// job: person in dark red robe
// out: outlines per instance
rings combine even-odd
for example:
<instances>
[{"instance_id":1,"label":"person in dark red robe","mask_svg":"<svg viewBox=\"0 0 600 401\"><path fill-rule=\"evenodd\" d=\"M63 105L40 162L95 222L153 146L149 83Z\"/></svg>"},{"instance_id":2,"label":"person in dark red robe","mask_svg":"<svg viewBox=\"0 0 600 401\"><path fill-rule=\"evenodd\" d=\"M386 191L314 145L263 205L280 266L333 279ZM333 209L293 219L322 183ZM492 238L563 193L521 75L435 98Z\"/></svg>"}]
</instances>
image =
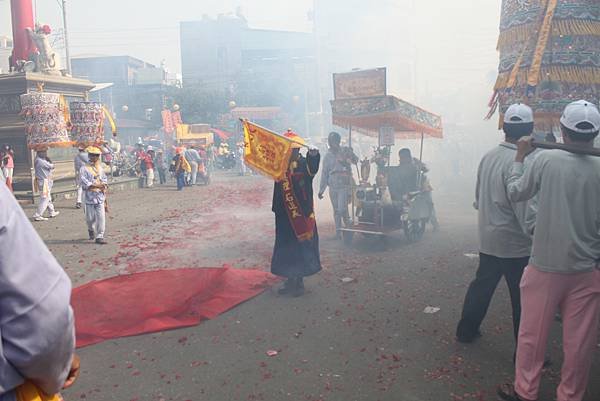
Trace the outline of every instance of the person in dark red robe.
<instances>
[{"instance_id":1,"label":"person in dark red robe","mask_svg":"<svg viewBox=\"0 0 600 401\"><path fill-rule=\"evenodd\" d=\"M287 279L283 287L279 290L279 294L297 297L304 294L304 278L315 274L322 270L320 259L319 240L314 211L313 190L313 180L319 169L320 157L318 150L310 149L305 157L300 154L300 150L304 143L301 137L289 132L285 136L296 142L288 171L284 179L275 183L272 210L275 214L276 237L271 267L272 273Z\"/></svg>"}]
</instances>

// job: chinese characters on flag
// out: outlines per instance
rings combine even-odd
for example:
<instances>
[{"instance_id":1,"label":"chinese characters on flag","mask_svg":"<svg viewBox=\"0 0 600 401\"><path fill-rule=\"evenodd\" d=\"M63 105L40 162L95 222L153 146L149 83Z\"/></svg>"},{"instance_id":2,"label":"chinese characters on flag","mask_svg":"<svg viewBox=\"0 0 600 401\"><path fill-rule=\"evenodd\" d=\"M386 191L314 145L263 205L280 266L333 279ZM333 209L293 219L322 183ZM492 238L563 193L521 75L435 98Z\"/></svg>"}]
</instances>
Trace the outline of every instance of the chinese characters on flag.
<instances>
[{"instance_id":1,"label":"chinese characters on flag","mask_svg":"<svg viewBox=\"0 0 600 401\"><path fill-rule=\"evenodd\" d=\"M276 181L280 181L284 179L289 166L290 159L292 152L292 141L266 129L245 120L243 121L244 131L244 139L245 145L244 160L247 165L272 178Z\"/></svg>"}]
</instances>

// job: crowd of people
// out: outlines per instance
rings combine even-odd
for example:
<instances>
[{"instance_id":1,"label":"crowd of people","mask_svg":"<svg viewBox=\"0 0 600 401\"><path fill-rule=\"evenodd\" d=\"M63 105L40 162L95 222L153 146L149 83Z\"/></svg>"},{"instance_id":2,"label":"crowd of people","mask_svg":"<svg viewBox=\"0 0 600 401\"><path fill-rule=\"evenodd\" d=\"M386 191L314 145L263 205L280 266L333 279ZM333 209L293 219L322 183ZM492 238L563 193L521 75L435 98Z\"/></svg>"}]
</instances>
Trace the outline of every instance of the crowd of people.
<instances>
[{"instance_id":1,"label":"crowd of people","mask_svg":"<svg viewBox=\"0 0 600 401\"><path fill-rule=\"evenodd\" d=\"M478 170L474 208L478 209L480 248L479 269L467 292L461 317L456 330L457 341L468 344L483 336L480 327L499 281L504 277L510 291L515 339L515 381L498 387L498 395L505 401L537 401L550 328L558 310L562 319L564 360L556 401L582 401L586 390L600 322L600 159L588 154L600 132L600 113L597 107L584 100L568 105L560 121L564 142L570 150L535 150L531 135L534 129L534 113L526 104L514 104L505 114L503 128L506 140L483 157ZM30 224L6 186L0 183L0 282L7 301L2 303L5 322L2 327L4 354L3 394L15 394L32 385L48 395L72 385L79 373L79 358L74 354L73 317L69 304L70 281ZM307 147L305 140L289 131L285 135L292 143L293 152L284 178L274 183L272 210L275 216L275 242L271 265L271 272L286 279L279 294L298 297L304 294L304 279L321 271L318 230L314 210L313 181L319 171L321 155L317 149L309 149L303 156L300 149ZM75 160L78 190L77 206L84 208L90 240L104 245L107 177L101 163L102 149L93 146L81 149ZM347 199L351 194L351 166L359 161L350 148L341 147L339 133L329 135L330 150L325 157L318 197L329 187L337 229L348 223ZM167 169L176 177L179 190L189 181L193 184L206 155L201 150L179 147L167 168L168 159L161 151L139 145L136 155L141 171L144 164L146 186L152 186L150 170L158 169L160 183ZM50 217L57 217L51 198L53 164L45 151L38 151L35 161L36 185L42 195L34 219L41 222L47 209ZM423 171L410 154L403 149L400 153L400 165L412 165L406 171Z\"/></svg>"},{"instance_id":2,"label":"crowd of people","mask_svg":"<svg viewBox=\"0 0 600 401\"><path fill-rule=\"evenodd\" d=\"M558 310L562 319L564 359L556 401L581 401L586 391L592 361L597 342L600 311L600 158L583 155L592 148L600 130L600 113L595 105L583 100L568 104L560 120L564 143L574 151L556 150L534 151L532 136L535 121L532 109L524 104L513 104L504 115L505 141L485 155L478 170L475 206L479 216L480 264L475 278L468 289L456 335L459 342L471 343L481 336L480 328L497 285L502 277L506 280L510 293L516 342L514 382L498 388L498 395L505 401L536 401L538 397L549 331Z\"/></svg>"},{"instance_id":3,"label":"crowd of people","mask_svg":"<svg viewBox=\"0 0 600 401\"><path fill-rule=\"evenodd\" d=\"M116 158L106 156L115 154L113 147L106 144L98 146L79 146L73 162L75 175L76 197L75 209L84 209L85 220L88 228L89 239L100 245L106 244L105 234L108 205L107 194L110 175L107 171L112 172L111 162ZM204 184L209 183L209 174L213 164L211 155L215 153L212 147L208 150L203 147L197 148L193 145L188 148L182 146L173 149L174 157L167 156L162 148L155 149L151 145L145 146L140 141L130 156L134 159L132 171L138 176L140 188L152 188L157 179L160 185L167 184L169 175L174 178L180 191L186 186L198 185L200 176ZM57 217L60 213L54 206L52 199L52 191L54 184L54 173L55 167L46 150L41 149L36 152L34 163L35 182L34 180L34 190L39 193L39 199L33 221L41 222ZM3 161L3 170L10 168L12 173L12 153L9 147L5 147L6 153L2 153ZM7 173L2 176L13 177Z\"/></svg>"},{"instance_id":4,"label":"crowd of people","mask_svg":"<svg viewBox=\"0 0 600 401\"><path fill-rule=\"evenodd\" d=\"M457 341L468 344L482 336L480 327L499 281L504 276L509 289L513 315L514 336L516 341L514 382L498 386L498 396L505 401L538 401L540 382L546 360L546 348L551 325L558 310L562 320L564 361L556 401L582 401L586 391L600 324L600 159L586 152L591 150L600 132L600 112L594 104L583 100L568 104L560 120L563 139L570 150L535 150L532 137L535 122L532 109L524 104L513 104L504 115L505 141L484 156L478 169L475 207L479 214L480 262L474 281L469 286L456 332ZM271 271L287 280L278 293L297 297L304 293L304 279L321 271L318 232L314 212L312 182L319 168L320 156L317 150L309 150L304 158L299 151L306 144L301 137L288 133L287 137L294 142L294 151L285 179L275 183L273 199L276 235ZM319 196L329 187L337 233L350 218L347 207L352 185L351 166L358 161L351 149L341 147L339 133L329 135L329 151L325 157ZM401 165L415 164L410 154L403 149L400 154Z\"/></svg>"}]
</instances>

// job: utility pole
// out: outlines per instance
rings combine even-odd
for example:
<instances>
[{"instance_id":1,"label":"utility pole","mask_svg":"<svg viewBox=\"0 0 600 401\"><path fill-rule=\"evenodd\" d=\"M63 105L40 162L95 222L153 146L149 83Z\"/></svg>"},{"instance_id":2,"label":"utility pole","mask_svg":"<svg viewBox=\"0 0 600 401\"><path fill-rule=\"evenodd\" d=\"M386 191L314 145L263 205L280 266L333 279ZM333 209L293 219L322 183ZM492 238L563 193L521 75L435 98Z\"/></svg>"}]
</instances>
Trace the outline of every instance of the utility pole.
<instances>
[{"instance_id":1,"label":"utility pole","mask_svg":"<svg viewBox=\"0 0 600 401\"><path fill-rule=\"evenodd\" d=\"M68 36L67 19L67 13L66 0L62 0L61 6L63 15L63 25L64 37L65 51L66 63L67 73L72 76L71 63L70 52Z\"/></svg>"}]
</instances>

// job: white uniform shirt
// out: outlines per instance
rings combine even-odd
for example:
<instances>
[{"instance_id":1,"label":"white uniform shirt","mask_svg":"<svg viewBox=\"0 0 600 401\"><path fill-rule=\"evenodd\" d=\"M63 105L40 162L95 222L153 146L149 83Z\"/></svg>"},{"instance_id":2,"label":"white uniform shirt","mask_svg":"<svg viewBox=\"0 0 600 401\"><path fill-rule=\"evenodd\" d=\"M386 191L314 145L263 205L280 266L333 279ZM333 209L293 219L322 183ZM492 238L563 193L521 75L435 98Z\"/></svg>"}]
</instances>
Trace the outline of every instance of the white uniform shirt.
<instances>
[{"instance_id":1,"label":"white uniform shirt","mask_svg":"<svg viewBox=\"0 0 600 401\"><path fill-rule=\"evenodd\" d=\"M479 221L480 252L489 255L501 258L520 258L530 256L532 243L530 233L535 222L535 201L515 203L509 200L506 188L508 184L512 167L516 154L516 145L504 142L486 154L480 163L478 172L475 207L478 209Z\"/></svg>"},{"instance_id":2,"label":"white uniform shirt","mask_svg":"<svg viewBox=\"0 0 600 401\"><path fill-rule=\"evenodd\" d=\"M342 162L341 155L345 152L350 153L350 149L342 147L335 153L330 150L328 151L323 160L321 170L320 193L324 193L328 186L334 189L347 189L351 183L348 177L352 175L352 165ZM352 154L355 159L356 157L353 152Z\"/></svg>"},{"instance_id":3,"label":"white uniform shirt","mask_svg":"<svg viewBox=\"0 0 600 401\"><path fill-rule=\"evenodd\" d=\"M570 274L594 271L600 259L600 157L575 155L561 150L542 151L533 162L531 166L525 170L522 163L514 163L508 187L508 195L512 201L522 201L530 199L537 194L538 198L538 210L534 237L531 263L542 271Z\"/></svg>"},{"instance_id":4,"label":"white uniform shirt","mask_svg":"<svg viewBox=\"0 0 600 401\"><path fill-rule=\"evenodd\" d=\"M55 165L40 157L36 157L34 164L35 173L36 179L41 180L50 179L52 174L52 169L53 171Z\"/></svg>"},{"instance_id":5,"label":"white uniform shirt","mask_svg":"<svg viewBox=\"0 0 600 401\"><path fill-rule=\"evenodd\" d=\"M34 381L48 394L57 393L65 382L70 368L75 343L73 314L70 307L71 283L67 275L47 248L12 195L4 184L0 182L0 390L0 401L15 400L14 389L23 383L25 377Z\"/></svg>"},{"instance_id":6,"label":"white uniform shirt","mask_svg":"<svg viewBox=\"0 0 600 401\"><path fill-rule=\"evenodd\" d=\"M90 189L90 186L100 184L98 183L108 184L108 179L101 165L97 167L89 165L87 165L80 168L80 176L81 184L85 192L85 203L90 205L101 204L106 201L106 196L104 192Z\"/></svg>"}]
</instances>

